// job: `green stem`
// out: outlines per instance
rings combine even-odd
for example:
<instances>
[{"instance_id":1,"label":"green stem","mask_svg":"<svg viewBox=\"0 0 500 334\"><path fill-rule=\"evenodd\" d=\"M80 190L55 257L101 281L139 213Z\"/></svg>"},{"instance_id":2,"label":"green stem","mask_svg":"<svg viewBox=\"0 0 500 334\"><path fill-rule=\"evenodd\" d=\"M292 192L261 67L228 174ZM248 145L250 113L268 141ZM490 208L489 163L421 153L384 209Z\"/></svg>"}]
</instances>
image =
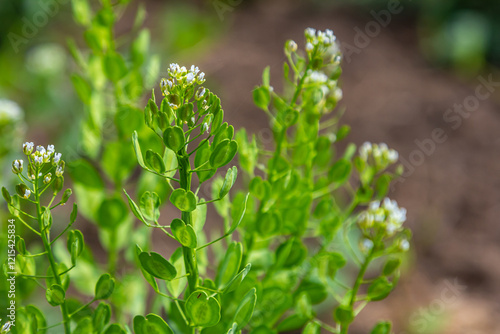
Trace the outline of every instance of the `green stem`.
<instances>
[{"instance_id":1,"label":"green stem","mask_svg":"<svg viewBox=\"0 0 500 334\"><path fill-rule=\"evenodd\" d=\"M51 267L56 283L62 287L62 283L57 268L56 262L51 249L48 233L44 227L43 224L42 212L40 204L40 196L38 186L38 177L35 182L35 196L37 212L37 216L40 228L41 233L41 237L45 251ZM71 334L70 321L67 306L65 301L60 306L61 311L63 319L65 334Z\"/></svg>"},{"instance_id":2,"label":"green stem","mask_svg":"<svg viewBox=\"0 0 500 334\"><path fill-rule=\"evenodd\" d=\"M366 257L361 267L356 279L352 292L349 304L349 308L353 308L354 304L356 301L357 294L361 285L362 285L366 271L367 270L369 265L373 258L375 248L372 248L369 253ZM348 334L349 324L341 327L341 334Z\"/></svg>"},{"instance_id":3,"label":"green stem","mask_svg":"<svg viewBox=\"0 0 500 334\"><path fill-rule=\"evenodd\" d=\"M186 269L186 274L189 274L188 279L189 292L193 292L197 289L199 275L198 270L196 256L196 250L183 246L183 251L184 261ZM180 178L180 187L187 191L191 191L191 178L192 174L190 172L191 168L190 167L189 157L187 156L184 148L181 153L178 157L179 172ZM182 212L182 220L188 225L192 225L192 216L191 212Z\"/></svg>"}]
</instances>

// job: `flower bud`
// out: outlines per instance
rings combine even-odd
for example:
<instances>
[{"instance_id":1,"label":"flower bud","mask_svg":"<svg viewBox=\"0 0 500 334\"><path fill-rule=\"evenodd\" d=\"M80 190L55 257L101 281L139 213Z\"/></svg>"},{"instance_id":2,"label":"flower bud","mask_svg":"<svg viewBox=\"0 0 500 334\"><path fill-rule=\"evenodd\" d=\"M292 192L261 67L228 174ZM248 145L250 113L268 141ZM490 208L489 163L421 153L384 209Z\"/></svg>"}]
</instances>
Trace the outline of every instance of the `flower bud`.
<instances>
[{"instance_id":1,"label":"flower bud","mask_svg":"<svg viewBox=\"0 0 500 334\"><path fill-rule=\"evenodd\" d=\"M201 99L205 96L206 92L206 89L203 87L199 87L195 95L196 100L200 100Z\"/></svg>"},{"instance_id":2,"label":"flower bud","mask_svg":"<svg viewBox=\"0 0 500 334\"><path fill-rule=\"evenodd\" d=\"M50 173L46 174L43 180L44 184L46 184L50 183L52 175L53 174Z\"/></svg>"},{"instance_id":3,"label":"flower bud","mask_svg":"<svg viewBox=\"0 0 500 334\"><path fill-rule=\"evenodd\" d=\"M18 174L22 172L23 170L23 160L14 160L12 164L12 171L14 174Z\"/></svg>"},{"instance_id":4,"label":"flower bud","mask_svg":"<svg viewBox=\"0 0 500 334\"><path fill-rule=\"evenodd\" d=\"M297 50L297 45L295 41L291 40L288 40L286 44L286 52L290 53L292 52L296 52Z\"/></svg>"},{"instance_id":5,"label":"flower bud","mask_svg":"<svg viewBox=\"0 0 500 334\"><path fill-rule=\"evenodd\" d=\"M24 154L29 155L32 153L34 147L34 143L32 142L25 142L23 145L23 150Z\"/></svg>"}]
</instances>

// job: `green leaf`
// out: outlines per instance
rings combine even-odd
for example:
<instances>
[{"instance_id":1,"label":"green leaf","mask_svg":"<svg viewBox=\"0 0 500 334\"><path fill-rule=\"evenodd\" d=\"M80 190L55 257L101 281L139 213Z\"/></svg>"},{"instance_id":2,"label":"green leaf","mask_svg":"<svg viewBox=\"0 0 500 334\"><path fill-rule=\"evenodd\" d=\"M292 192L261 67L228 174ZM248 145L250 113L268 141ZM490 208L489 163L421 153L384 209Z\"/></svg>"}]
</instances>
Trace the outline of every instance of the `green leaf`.
<instances>
[{"instance_id":1,"label":"green leaf","mask_svg":"<svg viewBox=\"0 0 500 334\"><path fill-rule=\"evenodd\" d=\"M57 284L52 284L46 291L46 298L50 305L54 306L58 306L64 303L65 299L65 291L61 286Z\"/></svg>"},{"instance_id":2,"label":"green leaf","mask_svg":"<svg viewBox=\"0 0 500 334\"><path fill-rule=\"evenodd\" d=\"M309 322L305 327L303 331L302 330L302 334L320 334L321 332L321 326L315 322Z\"/></svg>"},{"instance_id":3,"label":"green leaf","mask_svg":"<svg viewBox=\"0 0 500 334\"><path fill-rule=\"evenodd\" d=\"M368 288L367 295L368 299L372 300L373 301L378 301L383 299L387 297L394 287L392 283L388 281L386 277L381 277L373 281Z\"/></svg>"},{"instance_id":4,"label":"green leaf","mask_svg":"<svg viewBox=\"0 0 500 334\"><path fill-rule=\"evenodd\" d=\"M154 192L145 191L141 197L140 204L140 210L143 216L147 219L152 221L157 222L160 216L160 206L161 204L159 196Z\"/></svg>"},{"instance_id":5,"label":"green leaf","mask_svg":"<svg viewBox=\"0 0 500 334\"><path fill-rule=\"evenodd\" d=\"M279 233L281 229L282 224L280 216L275 212L265 212L257 219L256 224L256 229L260 236L267 238Z\"/></svg>"},{"instance_id":6,"label":"green leaf","mask_svg":"<svg viewBox=\"0 0 500 334\"><path fill-rule=\"evenodd\" d=\"M276 265L279 267L291 268L300 265L307 256L307 249L305 245L300 241L292 238L283 243L277 248L276 253Z\"/></svg>"},{"instance_id":7,"label":"green leaf","mask_svg":"<svg viewBox=\"0 0 500 334\"><path fill-rule=\"evenodd\" d=\"M72 211L70 215L70 224L73 224L76 220L78 213L78 208L76 203L73 203L73 207Z\"/></svg>"},{"instance_id":8,"label":"green leaf","mask_svg":"<svg viewBox=\"0 0 500 334\"><path fill-rule=\"evenodd\" d=\"M242 330L250 320L253 314L255 307L257 299L256 292L256 288L254 287L244 296L236 310L233 320L233 322L238 324L237 326L237 330Z\"/></svg>"},{"instance_id":9,"label":"green leaf","mask_svg":"<svg viewBox=\"0 0 500 334\"><path fill-rule=\"evenodd\" d=\"M147 167L155 171L160 174L164 174L166 170L163 159L159 154L151 150L147 150L146 155L145 161Z\"/></svg>"},{"instance_id":10,"label":"green leaf","mask_svg":"<svg viewBox=\"0 0 500 334\"><path fill-rule=\"evenodd\" d=\"M145 252L140 253L139 258L141 265L148 273L157 278L165 280L171 280L175 278L177 274L176 268L168 261L159 254L154 252L149 253Z\"/></svg>"},{"instance_id":11,"label":"green leaf","mask_svg":"<svg viewBox=\"0 0 500 334\"><path fill-rule=\"evenodd\" d=\"M170 225L172 233L181 244L186 247L191 248L197 248L197 237L195 231L191 225L186 225L185 222L180 219L174 219Z\"/></svg>"},{"instance_id":12,"label":"green leaf","mask_svg":"<svg viewBox=\"0 0 500 334\"><path fill-rule=\"evenodd\" d=\"M73 230L69 232L67 242L67 248L71 255L71 261L74 266L76 264L76 260L81 254L84 248L84 238L82 232L78 230Z\"/></svg>"},{"instance_id":13,"label":"green leaf","mask_svg":"<svg viewBox=\"0 0 500 334\"><path fill-rule=\"evenodd\" d=\"M232 242L229 246L226 252L225 256L218 269L217 274L215 281L216 286L220 289L224 288L233 278L238 272L241 263L243 251L243 245L239 242Z\"/></svg>"},{"instance_id":14,"label":"green leaf","mask_svg":"<svg viewBox=\"0 0 500 334\"><path fill-rule=\"evenodd\" d=\"M15 237L15 243L17 252L22 255L26 255L26 247L25 242L23 238L17 235Z\"/></svg>"},{"instance_id":15,"label":"green leaf","mask_svg":"<svg viewBox=\"0 0 500 334\"><path fill-rule=\"evenodd\" d=\"M328 174L331 181L332 182L336 182L340 184L342 184L347 181L350 175L351 171L351 164L348 160L344 159L340 159L332 166Z\"/></svg>"},{"instance_id":16,"label":"green leaf","mask_svg":"<svg viewBox=\"0 0 500 334\"><path fill-rule=\"evenodd\" d=\"M86 317L78 321L78 322L76 327L72 334L84 334L93 333L92 319L90 317Z\"/></svg>"},{"instance_id":17,"label":"green leaf","mask_svg":"<svg viewBox=\"0 0 500 334\"><path fill-rule=\"evenodd\" d=\"M245 198L241 207L241 212L237 215L238 219L234 220L233 221L230 228L226 233L228 235L233 233L238 227L241 223L245 215L246 211L249 194L246 194Z\"/></svg>"},{"instance_id":18,"label":"green leaf","mask_svg":"<svg viewBox=\"0 0 500 334\"><path fill-rule=\"evenodd\" d=\"M133 322L133 326L135 334L175 334L172 330L168 325L162 318L155 314L150 314L145 317L141 316L136 316Z\"/></svg>"},{"instance_id":19,"label":"green leaf","mask_svg":"<svg viewBox=\"0 0 500 334\"><path fill-rule=\"evenodd\" d=\"M236 181L237 177L237 169L235 166L227 170L227 172L224 181L219 193L219 199L221 199L225 197L229 192L232 187Z\"/></svg>"},{"instance_id":20,"label":"green leaf","mask_svg":"<svg viewBox=\"0 0 500 334\"><path fill-rule=\"evenodd\" d=\"M135 153L139 164L142 168L147 169L147 167L146 167L142 153L138 139L138 136L137 131L134 131L133 135L132 136L132 140L134 148Z\"/></svg>"},{"instance_id":21,"label":"green leaf","mask_svg":"<svg viewBox=\"0 0 500 334\"><path fill-rule=\"evenodd\" d=\"M238 287L245 278L250 271L251 269L251 265L249 262L243 269L226 284L221 290L224 293L228 293L233 291L238 288Z\"/></svg>"},{"instance_id":22,"label":"green leaf","mask_svg":"<svg viewBox=\"0 0 500 334\"><path fill-rule=\"evenodd\" d=\"M97 300L101 300L109 298L112 294L114 290L115 284L115 280L108 273L101 275L95 287L95 299Z\"/></svg>"},{"instance_id":23,"label":"green leaf","mask_svg":"<svg viewBox=\"0 0 500 334\"><path fill-rule=\"evenodd\" d=\"M174 252L170 258L170 261L176 269L179 276L182 276L186 274L183 253L183 247L178 247ZM171 281L165 282L167 283L167 287L169 291L173 297L177 298L181 295L185 288L187 284L187 277L182 277L184 278L179 278Z\"/></svg>"},{"instance_id":24,"label":"green leaf","mask_svg":"<svg viewBox=\"0 0 500 334\"><path fill-rule=\"evenodd\" d=\"M307 323L309 319L297 314L292 314L292 315L286 318L280 323L278 324L277 328L279 332L286 332L294 330L301 328Z\"/></svg>"},{"instance_id":25,"label":"green leaf","mask_svg":"<svg viewBox=\"0 0 500 334\"><path fill-rule=\"evenodd\" d=\"M177 152L183 148L185 144L185 136L183 131L182 128L181 128L177 126L173 126L175 127L170 127L165 130L163 136L163 140L166 146L170 149L175 152Z\"/></svg>"},{"instance_id":26,"label":"green leaf","mask_svg":"<svg viewBox=\"0 0 500 334\"><path fill-rule=\"evenodd\" d=\"M142 65L147 57L149 48L150 40L150 33L148 29L142 29L137 38L133 42L131 46L131 55L134 66L138 67Z\"/></svg>"},{"instance_id":27,"label":"green leaf","mask_svg":"<svg viewBox=\"0 0 500 334\"><path fill-rule=\"evenodd\" d=\"M388 276L395 272L399 267L401 263L401 259L397 258L392 258L387 261L383 268L383 275Z\"/></svg>"},{"instance_id":28,"label":"green leaf","mask_svg":"<svg viewBox=\"0 0 500 334\"><path fill-rule=\"evenodd\" d=\"M141 264L140 268L143 275L147 282L153 287L154 291L159 291L159 289L156 281L154 277L145 270ZM136 245L136 254L138 258L143 251L140 247L140 246Z\"/></svg>"},{"instance_id":29,"label":"green leaf","mask_svg":"<svg viewBox=\"0 0 500 334\"><path fill-rule=\"evenodd\" d=\"M111 324L104 332L104 334L127 334L127 333L120 324Z\"/></svg>"},{"instance_id":30,"label":"green leaf","mask_svg":"<svg viewBox=\"0 0 500 334\"><path fill-rule=\"evenodd\" d=\"M391 327L392 327L390 322L386 322L385 321L377 323L370 333L371 334L390 334L391 332Z\"/></svg>"},{"instance_id":31,"label":"green leaf","mask_svg":"<svg viewBox=\"0 0 500 334\"><path fill-rule=\"evenodd\" d=\"M196 168L200 167L202 169L210 169L212 166L208 163L211 153L211 149L208 141L206 141L201 145L199 146L195 156L195 166ZM198 176L200 183L202 183L209 179L217 172L215 168L212 170L205 170L196 172Z\"/></svg>"},{"instance_id":32,"label":"green leaf","mask_svg":"<svg viewBox=\"0 0 500 334\"><path fill-rule=\"evenodd\" d=\"M263 70L262 79L263 86L268 87L269 87L270 83L270 66L268 66Z\"/></svg>"},{"instance_id":33,"label":"green leaf","mask_svg":"<svg viewBox=\"0 0 500 334\"><path fill-rule=\"evenodd\" d=\"M11 204L12 200L12 199L8 191L5 187L2 187L2 194L5 200L8 204Z\"/></svg>"},{"instance_id":34,"label":"green leaf","mask_svg":"<svg viewBox=\"0 0 500 334\"><path fill-rule=\"evenodd\" d=\"M221 317L221 308L218 301L213 297L209 297L206 292L202 291L194 291L187 300L185 305L187 314L195 326L210 327L216 325L219 321Z\"/></svg>"},{"instance_id":35,"label":"green leaf","mask_svg":"<svg viewBox=\"0 0 500 334\"><path fill-rule=\"evenodd\" d=\"M253 91L253 98L255 105L261 109L266 110L268 110L268 106L271 100L271 96L268 88L262 86L260 87L256 87Z\"/></svg>"},{"instance_id":36,"label":"green leaf","mask_svg":"<svg viewBox=\"0 0 500 334\"><path fill-rule=\"evenodd\" d=\"M333 279L339 269L345 266L347 262L343 255L338 252L323 252L318 254L316 258L318 270L318 275L320 278L325 280L327 278Z\"/></svg>"},{"instance_id":37,"label":"green leaf","mask_svg":"<svg viewBox=\"0 0 500 334\"><path fill-rule=\"evenodd\" d=\"M387 174L382 174L384 175L380 175L376 181L375 188L377 193L376 198L380 200L384 198L387 194L389 190L391 180L392 180L391 176Z\"/></svg>"},{"instance_id":38,"label":"green leaf","mask_svg":"<svg viewBox=\"0 0 500 334\"><path fill-rule=\"evenodd\" d=\"M181 188L178 188L171 193L170 198L171 203L175 206L181 211L186 212L190 212L196 210L197 202L196 197L192 191L187 191Z\"/></svg>"},{"instance_id":39,"label":"green leaf","mask_svg":"<svg viewBox=\"0 0 500 334\"><path fill-rule=\"evenodd\" d=\"M221 167L229 163L233 158L237 152L238 148L237 141L227 139L220 142L213 150L210 156L209 162L212 167L217 168Z\"/></svg>"},{"instance_id":40,"label":"green leaf","mask_svg":"<svg viewBox=\"0 0 500 334\"><path fill-rule=\"evenodd\" d=\"M93 328L98 332L100 333L103 329L109 322L111 318L111 308L109 304L102 302L101 302L96 308L92 317Z\"/></svg>"},{"instance_id":41,"label":"green leaf","mask_svg":"<svg viewBox=\"0 0 500 334\"><path fill-rule=\"evenodd\" d=\"M124 188L123 190L126 195L127 196L130 208L134 215L141 221L146 224L148 224L146 221L146 219L141 211L141 210L138 205L134 202Z\"/></svg>"},{"instance_id":42,"label":"green leaf","mask_svg":"<svg viewBox=\"0 0 500 334\"><path fill-rule=\"evenodd\" d=\"M91 96L92 92L92 89L89 83L84 79L80 76L76 74L72 74L71 79L72 83L77 94L80 99L84 104L89 105L90 103Z\"/></svg>"},{"instance_id":43,"label":"green leaf","mask_svg":"<svg viewBox=\"0 0 500 334\"><path fill-rule=\"evenodd\" d=\"M343 325L341 326L346 326L350 324L354 319L354 313L351 307L350 307L346 305L340 305L335 309L334 314L334 318L337 323Z\"/></svg>"},{"instance_id":44,"label":"green leaf","mask_svg":"<svg viewBox=\"0 0 500 334\"><path fill-rule=\"evenodd\" d=\"M127 74L127 67L123 58L119 53L110 52L103 56L103 68L106 75L108 79L115 83Z\"/></svg>"},{"instance_id":45,"label":"green leaf","mask_svg":"<svg viewBox=\"0 0 500 334\"><path fill-rule=\"evenodd\" d=\"M128 214L128 211L126 205L122 199L118 197L113 198L105 199L102 203L98 210L97 215L97 221L100 227L110 229L115 229L124 222Z\"/></svg>"},{"instance_id":46,"label":"green leaf","mask_svg":"<svg viewBox=\"0 0 500 334\"><path fill-rule=\"evenodd\" d=\"M74 0L70 3L72 3L73 17L75 21L81 25L86 26L90 25L92 16L91 8L87 0Z\"/></svg>"}]
</instances>

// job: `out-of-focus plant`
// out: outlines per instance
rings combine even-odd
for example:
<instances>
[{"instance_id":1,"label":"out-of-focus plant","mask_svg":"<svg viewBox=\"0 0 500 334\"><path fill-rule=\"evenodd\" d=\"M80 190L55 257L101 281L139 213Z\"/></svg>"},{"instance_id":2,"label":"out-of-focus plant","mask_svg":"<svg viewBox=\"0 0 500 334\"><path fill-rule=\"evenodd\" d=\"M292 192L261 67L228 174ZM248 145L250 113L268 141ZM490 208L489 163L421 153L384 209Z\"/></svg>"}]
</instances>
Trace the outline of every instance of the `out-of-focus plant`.
<instances>
[{"instance_id":1,"label":"out-of-focus plant","mask_svg":"<svg viewBox=\"0 0 500 334\"><path fill-rule=\"evenodd\" d=\"M77 218L77 207L75 203L68 222L61 232L55 235L52 211L68 201L72 192L70 188L63 191L65 162L61 158L61 153L56 153L52 144L47 147L39 146L35 148L33 143L27 141L23 146L23 151L27 158L27 163L22 159L15 160L12 164L12 172L18 176L20 182L16 187L16 194L11 196L6 188L2 186L2 194L8 205L10 213L31 232L38 236L43 246L42 250L33 254L29 250L22 236L15 234L15 239L11 239L10 235L14 236L15 230L9 232L9 254L18 252L14 262L10 261L4 264L4 272L15 273L16 277L35 281L45 292L47 302L52 306L60 308L62 319L61 323L48 325L43 314L40 309L32 305L17 309L16 314L16 323L12 327L13 333L47 333L48 329L59 325L63 326L66 334L71 333L71 318L80 316L80 312L96 301L106 299L112 294L114 287L114 280L107 274L101 276L96 285L94 298L88 303L84 305L70 301L67 295L70 284L69 272L77 266L78 259L84 250L84 239L82 234L79 230L71 229ZM56 260L55 243L67 233L67 255L64 259ZM94 313L94 317L100 317L103 307L109 313L109 305L101 303ZM54 202L60 193L59 201Z\"/></svg>"},{"instance_id":2,"label":"out-of-focus plant","mask_svg":"<svg viewBox=\"0 0 500 334\"><path fill-rule=\"evenodd\" d=\"M251 193L240 230L243 247L242 262L251 262L253 266L244 283L257 286L258 299L255 313L249 324L253 333L267 333L284 332L302 328L305 333L319 333L321 329L334 333L346 333L357 315L369 302L382 300L392 291L399 277L400 254L408 250L410 233L401 226L406 219L406 210L398 207L396 202L385 197L391 181L402 170L392 171L391 167L397 160L399 155L384 144L365 143L357 152L355 144L349 144L342 153L336 144L345 138L350 127L338 125L342 110L330 115L343 95L338 83L341 72L341 55L332 31L318 31L310 28L305 31L305 51L299 51L296 43L290 40L285 43L285 54L288 60L283 67L285 81L284 94L276 93L270 83L269 67L264 70L262 84L253 91L254 103L269 116L275 147L270 151L258 145L255 138L249 139L244 129L237 133L240 164L245 173L246 185L230 202L227 198L217 205L219 213L225 218L231 217L233 209L242 205L247 191ZM336 325L331 327L316 318L316 306L323 303L333 306L337 302L333 315ZM373 333L389 333L391 325L382 321L374 328ZM354 278L349 274L354 270L358 271Z\"/></svg>"},{"instance_id":3,"label":"out-of-focus plant","mask_svg":"<svg viewBox=\"0 0 500 334\"><path fill-rule=\"evenodd\" d=\"M130 133L135 130L140 133L145 130L142 120L142 111L138 107L145 87L152 86L152 80L158 76L159 68L159 58L149 53L150 35L149 30L140 28L145 18L145 9L139 6L131 31L123 36L115 36L115 25L127 7L129 1L101 1L101 7L95 9L88 0L72 0L74 20L85 29L83 34L86 48L78 49L76 41L70 40L68 46L78 69L71 79L75 89L84 106L84 116L80 130L80 145L69 160L68 168L73 180L75 192L81 212L85 218L99 227L99 238L107 254L107 271L117 278L117 288L112 300L117 318L126 321L130 315L143 312L147 296L147 292L140 277L128 270L134 260L135 251L132 245L149 240L149 230L137 228L132 234L133 223L121 190L137 166L130 157L134 155L130 140ZM157 191L165 198L168 186L160 183L154 175L140 176L138 191L142 192L141 183L157 183ZM86 271L81 273L83 278L98 274L93 268L94 263L87 263ZM81 279L78 286L81 292L88 293L90 289L86 279ZM146 134L144 140L151 140L152 135Z\"/></svg>"}]
</instances>

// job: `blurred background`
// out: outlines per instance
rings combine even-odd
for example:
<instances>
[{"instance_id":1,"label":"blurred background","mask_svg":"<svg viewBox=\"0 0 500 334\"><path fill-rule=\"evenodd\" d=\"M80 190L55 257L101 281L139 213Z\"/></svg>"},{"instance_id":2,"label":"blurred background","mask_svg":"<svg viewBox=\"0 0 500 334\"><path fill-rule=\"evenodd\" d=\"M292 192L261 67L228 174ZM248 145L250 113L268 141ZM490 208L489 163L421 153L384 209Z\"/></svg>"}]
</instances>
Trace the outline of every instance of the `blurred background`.
<instances>
[{"instance_id":1,"label":"blurred background","mask_svg":"<svg viewBox=\"0 0 500 334\"><path fill-rule=\"evenodd\" d=\"M272 84L279 90L285 40L293 39L302 45L304 28L333 29L344 52L342 82L344 97L341 105L346 111L343 122L352 126L350 141L360 144L365 141L384 142L398 150L406 171L400 181L395 183L390 195L409 211L408 225L415 231L411 259L397 288L388 299L365 308L352 333L366 334L376 318L391 319L395 324L395 333L492 334L500 331L500 119L500 2L492 0L397 1L393 0L302 0L227 0L181 1L132 1L121 17L115 33L119 36L130 31L136 13L141 5L147 10L145 24L152 32L152 50L160 55L161 67L158 79L165 75L168 63L196 64L206 73L213 90L221 97L228 123L256 134L263 144L269 143L270 136L265 115L253 106L251 90L259 83L263 68L270 64ZM0 149L1 185L12 183L11 161L21 153L20 145L25 138L45 143L53 143L65 153L78 145L78 128L83 115L83 108L71 84L70 76L75 67L66 43L69 37L82 41L82 31L72 20L69 0L1 0L0 5ZM49 15L39 16L45 3L57 3ZM6 224L7 214L2 206L1 223Z\"/></svg>"}]
</instances>

